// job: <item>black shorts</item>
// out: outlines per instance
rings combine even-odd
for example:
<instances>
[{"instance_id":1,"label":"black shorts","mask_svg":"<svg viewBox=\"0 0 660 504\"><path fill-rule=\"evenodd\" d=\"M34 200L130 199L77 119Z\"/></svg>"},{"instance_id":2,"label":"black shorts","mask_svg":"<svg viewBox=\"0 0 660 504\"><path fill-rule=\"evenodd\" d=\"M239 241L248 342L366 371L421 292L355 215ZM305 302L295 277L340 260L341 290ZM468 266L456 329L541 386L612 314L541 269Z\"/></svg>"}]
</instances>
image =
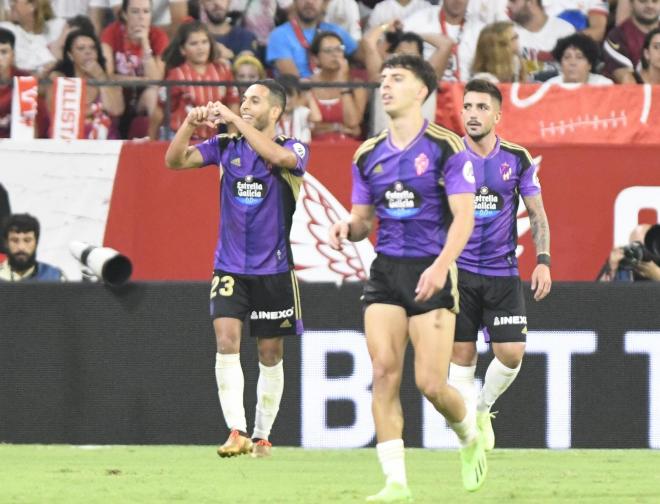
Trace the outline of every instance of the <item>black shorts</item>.
<instances>
[{"instance_id":1,"label":"black shorts","mask_svg":"<svg viewBox=\"0 0 660 504\"><path fill-rule=\"evenodd\" d=\"M483 327L485 342L493 341L497 343L526 341L527 325L525 302L522 282L518 276L507 276L503 277L479 275L460 269L458 276L458 283L460 298L460 312L457 318L456 325L455 341L462 342L476 341L478 330Z\"/></svg>"},{"instance_id":2,"label":"black shorts","mask_svg":"<svg viewBox=\"0 0 660 504\"><path fill-rule=\"evenodd\" d=\"M437 257L413 258L398 258L378 254L371 266L370 277L364 288L362 299L365 306L375 303L391 304L403 307L408 317L422 314L440 308L446 308L457 314L458 308L457 269L454 263L450 268L444 288L424 303L417 303L414 299L416 295L415 290L421 275L433 262Z\"/></svg>"},{"instance_id":3,"label":"black shorts","mask_svg":"<svg viewBox=\"0 0 660 504\"><path fill-rule=\"evenodd\" d=\"M265 275L244 275L215 270L211 285L210 302L210 312L212 319L223 317L235 318L243 321L249 317L251 336L263 338L296 335L301 335L303 331L299 287L294 271L279 274Z\"/></svg>"}]
</instances>

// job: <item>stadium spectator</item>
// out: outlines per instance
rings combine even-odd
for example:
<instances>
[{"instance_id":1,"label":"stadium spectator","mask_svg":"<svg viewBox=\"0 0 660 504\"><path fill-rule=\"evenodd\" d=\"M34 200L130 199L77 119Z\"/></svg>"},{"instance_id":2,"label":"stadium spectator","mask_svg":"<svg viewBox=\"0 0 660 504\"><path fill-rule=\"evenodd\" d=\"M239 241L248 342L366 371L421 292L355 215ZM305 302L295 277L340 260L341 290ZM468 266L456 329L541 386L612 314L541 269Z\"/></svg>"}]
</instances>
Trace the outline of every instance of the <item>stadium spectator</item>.
<instances>
[{"instance_id":1,"label":"stadium spectator","mask_svg":"<svg viewBox=\"0 0 660 504\"><path fill-rule=\"evenodd\" d=\"M469 0L467 8L466 17L471 20L477 20L484 24L491 24L500 21L505 21L509 20L507 12L507 6L508 0Z\"/></svg>"},{"instance_id":2,"label":"stadium spectator","mask_svg":"<svg viewBox=\"0 0 660 504\"><path fill-rule=\"evenodd\" d=\"M311 143L312 130L315 124L322 120L321 113L316 102L311 95L310 90L302 91L299 78L295 75L285 74L278 77L277 81L282 85L286 92L287 99L285 110L276 125L276 134L299 139L303 143L307 144Z\"/></svg>"},{"instance_id":3,"label":"stadium spectator","mask_svg":"<svg viewBox=\"0 0 660 504\"><path fill-rule=\"evenodd\" d=\"M558 41L557 45L553 51L553 56L560 64L560 74L546 81L549 83L573 83L603 85L608 85L613 84L613 80L593 72L592 70L597 68L599 53L599 48L596 42L590 37L583 33L576 33Z\"/></svg>"},{"instance_id":4,"label":"stadium spectator","mask_svg":"<svg viewBox=\"0 0 660 504\"><path fill-rule=\"evenodd\" d=\"M339 27L322 21L323 15L323 0L294 0L293 10L289 21L277 27L272 33L268 41L266 56L266 61L280 74L291 74L306 78L310 77L313 72L310 50L311 43L318 31L332 31L339 35L344 46L344 52L348 58L355 53L358 47L356 42L346 31Z\"/></svg>"},{"instance_id":5,"label":"stadium spectator","mask_svg":"<svg viewBox=\"0 0 660 504\"><path fill-rule=\"evenodd\" d=\"M188 4L186 0L151 0L151 24L163 30L169 34L175 33L179 25L188 19ZM123 9L122 4L122 0L90 0L90 4L89 13L97 33L102 33L102 28L105 24L106 17L110 11L115 19L121 19Z\"/></svg>"},{"instance_id":6,"label":"stadium spectator","mask_svg":"<svg viewBox=\"0 0 660 504\"><path fill-rule=\"evenodd\" d=\"M75 30L68 33L64 44L63 57L57 64L49 76L52 80L58 77L75 77L103 81L107 81L106 62L101 50L100 43L93 31L89 32ZM84 120L84 138L91 139L119 139L118 120L124 110L124 103L121 88L113 86L88 86L86 91L87 111ZM52 86L48 86L50 110L53 110Z\"/></svg>"},{"instance_id":7,"label":"stadium spectator","mask_svg":"<svg viewBox=\"0 0 660 504\"><path fill-rule=\"evenodd\" d=\"M367 28L370 31L377 27L390 24L396 20L402 20L418 11L429 7L430 3L426 0L384 0L376 4L368 19Z\"/></svg>"},{"instance_id":8,"label":"stadium spectator","mask_svg":"<svg viewBox=\"0 0 660 504\"><path fill-rule=\"evenodd\" d=\"M164 75L164 64L161 56L168 44L168 37L164 31L153 26L151 22L151 0L123 0L119 20L112 23L104 30L101 37L103 54L106 60L108 74L113 78L123 81L161 80ZM140 86L135 88L124 88L125 111L120 121L120 133L123 138L146 137L148 128L148 121L146 117L154 114L157 105L158 89L154 86L147 87Z\"/></svg>"},{"instance_id":9,"label":"stadium spectator","mask_svg":"<svg viewBox=\"0 0 660 504\"><path fill-rule=\"evenodd\" d=\"M467 81L469 77L479 32L485 26L479 20L466 18L466 9L468 0L445 0L441 6L431 6L416 12L409 17L403 20L403 30L421 34L439 33L452 39L455 43L441 79L447 81ZM433 45L426 43L424 47L424 58L428 60L436 49Z\"/></svg>"},{"instance_id":10,"label":"stadium spectator","mask_svg":"<svg viewBox=\"0 0 660 504\"><path fill-rule=\"evenodd\" d=\"M361 126L368 98L368 94L365 88L311 87L311 93L321 113L321 121L315 125L312 135L315 140L341 140L348 137L359 138L361 134ZM311 77L310 82L315 83L346 83L351 81L348 62L345 55L345 47L342 42L342 38L336 33L331 31L319 31L313 40L310 49L312 60L317 70Z\"/></svg>"},{"instance_id":11,"label":"stadium spectator","mask_svg":"<svg viewBox=\"0 0 660 504\"><path fill-rule=\"evenodd\" d=\"M354 40L359 41L362 36L362 32L359 8L356 0L326 0L324 21L329 24L337 26L341 28L349 34Z\"/></svg>"},{"instance_id":12,"label":"stadium spectator","mask_svg":"<svg viewBox=\"0 0 660 504\"><path fill-rule=\"evenodd\" d=\"M554 17L549 17L544 10L540 0L509 0L508 5L510 18L516 25L516 30L519 35L519 43L525 71L528 75L533 76L542 72L555 74L557 70L556 65L552 65L553 61L551 52L559 39L575 33L575 28L565 20Z\"/></svg>"},{"instance_id":13,"label":"stadium spectator","mask_svg":"<svg viewBox=\"0 0 660 504\"><path fill-rule=\"evenodd\" d=\"M258 50L258 45L256 37L253 33L246 29L232 24L232 18L228 16L229 0L201 0L200 4L210 32L217 42L222 45L221 49L223 56L227 59L232 60L239 55L245 53L257 54Z\"/></svg>"},{"instance_id":14,"label":"stadium spectator","mask_svg":"<svg viewBox=\"0 0 660 504\"><path fill-rule=\"evenodd\" d=\"M577 2L574 0L543 0L543 7L548 16L553 17L558 17L567 21L573 25L577 31L581 32L590 37L597 42L601 43L605 37L609 13L609 5L607 0L581 0Z\"/></svg>"},{"instance_id":15,"label":"stadium spectator","mask_svg":"<svg viewBox=\"0 0 660 504\"><path fill-rule=\"evenodd\" d=\"M520 55L519 36L511 21L500 21L488 25L482 29L478 40L471 74L472 78L480 78L496 83L526 82L525 70Z\"/></svg>"},{"instance_id":16,"label":"stadium spectator","mask_svg":"<svg viewBox=\"0 0 660 504\"><path fill-rule=\"evenodd\" d=\"M257 81L265 78L266 74L265 70L261 61L254 56L247 54L245 54L238 57L234 60L233 67L234 77L236 81L243 82L251 84ZM247 86L239 86L237 88L240 96L242 96L247 88Z\"/></svg>"},{"instance_id":17,"label":"stadium spectator","mask_svg":"<svg viewBox=\"0 0 660 504\"><path fill-rule=\"evenodd\" d=\"M241 17L237 21L244 28L256 36L259 47L257 56L262 60L264 59L269 37L276 25L286 20L288 15L292 9L293 0L231 0L229 11Z\"/></svg>"},{"instance_id":18,"label":"stadium spectator","mask_svg":"<svg viewBox=\"0 0 660 504\"><path fill-rule=\"evenodd\" d=\"M644 43L642 52L641 63L642 68L635 74L635 78L638 83L656 84L660 84L660 28L656 28L647 34Z\"/></svg>"},{"instance_id":19,"label":"stadium spectator","mask_svg":"<svg viewBox=\"0 0 660 504\"><path fill-rule=\"evenodd\" d=\"M181 25L163 55L166 66L166 80L173 80L194 82L213 81L233 81L234 77L228 64L218 58L218 49L207 27L201 22L196 21ZM221 101L227 105L237 114L239 98L237 89L233 86L174 86L164 90L170 93L170 129L175 132L182 126L188 114L192 108L205 105L211 102ZM207 139L217 133L216 127L202 126L192 134L194 139ZM158 116L160 116L165 103L160 103ZM156 126L151 134L155 136Z\"/></svg>"},{"instance_id":20,"label":"stadium spectator","mask_svg":"<svg viewBox=\"0 0 660 504\"><path fill-rule=\"evenodd\" d=\"M611 78L618 83L635 83L634 71L639 70L643 44L647 33L659 26L660 6L660 0L631 0L631 17L618 26L614 27L608 34L604 44L605 75Z\"/></svg>"},{"instance_id":21,"label":"stadium spectator","mask_svg":"<svg viewBox=\"0 0 660 504\"><path fill-rule=\"evenodd\" d=\"M629 237L629 242L627 246L614 247L598 275L597 280L602 282L617 281L642 281L647 280L660 281L660 231L660 223L653 226L647 224L642 224L633 228ZM637 254L631 254L633 245L638 250L646 244L653 235L655 244L652 248L655 255L654 260L639 260L633 257Z\"/></svg>"},{"instance_id":22,"label":"stadium spectator","mask_svg":"<svg viewBox=\"0 0 660 504\"><path fill-rule=\"evenodd\" d=\"M0 236L4 236L4 224L11 213L9 197L8 192L0 182ZM6 250L4 240L0 240L0 254L5 254Z\"/></svg>"},{"instance_id":23,"label":"stadium spectator","mask_svg":"<svg viewBox=\"0 0 660 504\"><path fill-rule=\"evenodd\" d=\"M7 256L6 260L0 264L0 281L12 282L27 281L59 282L65 280L64 274L59 268L36 260L37 250L40 234L40 226L38 220L29 214L13 214L6 218L3 235Z\"/></svg>"},{"instance_id":24,"label":"stadium spectator","mask_svg":"<svg viewBox=\"0 0 660 504\"><path fill-rule=\"evenodd\" d=\"M46 76L61 54L61 48L64 41L62 36L66 26L66 20L55 17L49 0L11 0L11 22L0 22L0 26L13 32L15 39L15 67L39 76Z\"/></svg>"},{"instance_id":25,"label":"stadium spectator","mask_svg":"<svg viewBox=\"0 0 660 504\"><path fill-rule=\"evenodd\" d=\"M16 76L26 76L31 75L27 72L23 71L17 69L14 64L15 53L14 49L15 39L13 32L0 27L0 81L5 80L10 80ZM0 138L10 138L12 104L13 87L9 84L4 85L0 85Z\"/></svg>"}]
</instances>

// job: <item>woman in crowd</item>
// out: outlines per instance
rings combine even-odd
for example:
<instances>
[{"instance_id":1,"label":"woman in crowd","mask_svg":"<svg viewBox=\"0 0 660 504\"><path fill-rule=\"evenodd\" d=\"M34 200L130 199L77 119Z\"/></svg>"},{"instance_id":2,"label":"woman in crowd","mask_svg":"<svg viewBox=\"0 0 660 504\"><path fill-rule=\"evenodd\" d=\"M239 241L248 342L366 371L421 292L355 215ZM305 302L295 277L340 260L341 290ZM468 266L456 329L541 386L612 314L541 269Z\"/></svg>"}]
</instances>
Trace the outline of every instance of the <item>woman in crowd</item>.
<instances>
[{"instance_id":1,"label":"woman in crowd","mask_svg":"<svg viewBox=\"0 0 660 504\"><path fill-rule=\"evenodd\" d=\"M472 78L483 78L495 83L525 82L526 78L519 51L518 35L512 22L502 21L493 23L484 27L480 33L478 41L472 68Z\"/></svg>"},{"instance_id":2,"label":"woman in crowd","mask_svg":"<svg viewBox=\"0 0 660 504\"><path fill-rule=\"evenodd\" d=\"M251 83L266 77L266 73L263 65L259 59L252 55L248 54L244 54L239 56L234 60L233 67L234 76L236 81L241 82ZM240 96L247 88L247 86L239 86L238 89Z\"/></svg>"},{"instance_id":3,"label":"woman in crowd","mask_svg":"<svg viewBox=\"0 0 660 504\"><path fill-rule=\"evenodd\" d=\"M552 53L555 60L560 63L560 74L548 80L547 83L569 83L584 84L607 85L613 84L613 81L606 77L593 72L597 65L599 54L599 48L596 42L588 36L581 33L575 33L575 34L559 39Z\"/></svg>"},{"instance_id":4,"label":"woman in crowd","mask_svg":"<svg viewBox=\"0 0 660 504\"><path fill-rule=\"evenodd\" d=\"M641 63L642 67L640 71L635 73L635 78L638 83L643 83L660 85L660 28L656 28L646 35L642 51Z\"/></svg>"}]
</instances>

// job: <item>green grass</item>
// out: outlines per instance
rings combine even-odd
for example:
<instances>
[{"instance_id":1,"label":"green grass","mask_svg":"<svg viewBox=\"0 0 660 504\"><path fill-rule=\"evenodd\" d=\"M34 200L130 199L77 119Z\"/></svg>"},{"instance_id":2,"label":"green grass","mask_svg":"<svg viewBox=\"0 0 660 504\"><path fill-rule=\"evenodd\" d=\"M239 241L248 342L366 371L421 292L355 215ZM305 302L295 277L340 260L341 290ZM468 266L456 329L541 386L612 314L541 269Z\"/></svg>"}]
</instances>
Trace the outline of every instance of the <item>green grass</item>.
<instances>
[{"instance_id":1,"label":"green grass","mask_svg":"<svg viewBox=\"0 0 660 504\"><path fill-rule=\"evenodd\" d=\"M218 459L214 447L196 446L120 446L89 448L54 445L0 445L0 503L177 503L342 503L363 502L364 497L379 490L383 482L375 451L371 449L341 450L307 450L292 448L274 448L273 458L256 460L245 457L234 459ZM648 450L496 450L489 456L489 477L483 488L475 494L469 494L461 487L458 454L453 451L410 449L406 453L409 482L417 502L422 503L582 503L660 503L660 452Z\"/></svg>"}]
</instances>

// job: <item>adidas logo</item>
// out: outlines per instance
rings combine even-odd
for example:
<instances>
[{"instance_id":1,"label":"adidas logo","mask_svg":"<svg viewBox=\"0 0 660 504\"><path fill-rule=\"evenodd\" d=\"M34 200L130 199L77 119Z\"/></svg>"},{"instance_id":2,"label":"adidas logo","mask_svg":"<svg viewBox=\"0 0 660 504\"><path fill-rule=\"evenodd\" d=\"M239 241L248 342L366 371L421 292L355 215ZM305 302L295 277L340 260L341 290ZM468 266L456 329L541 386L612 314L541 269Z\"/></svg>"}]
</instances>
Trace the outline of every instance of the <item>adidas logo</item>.
<instances>
[{"instance_id":1,"label":"adidas logo","mask_svg":"<svg viewBox=\"0 0 660 504\"><path fill-rule=\"evenodd\" d=\"M289 319L285 320L280 324L280 328L290 328L292 326L289 320L287 320Z\"/></svg>"},{"instance_id":2,"label":"adidas logo","mask_svg":"<svg viewBox=\"0 0 660 504\"><path fill-rule=\"evenodd\" d=\"M241 165L241 159L239 158L233 158L230 163L235 166L240 167Z\"/></svg>"},{"instance_id":3,"label":"adidas logo","mask_svg":"<svg viewBox=\"0 0 660 504\"><path fill-rule=\"evenodd\" d=\"M381 163L377 164L373 171L374 174L381 173L383 172L383 167Z\"/></svg>"}]
</instances>

